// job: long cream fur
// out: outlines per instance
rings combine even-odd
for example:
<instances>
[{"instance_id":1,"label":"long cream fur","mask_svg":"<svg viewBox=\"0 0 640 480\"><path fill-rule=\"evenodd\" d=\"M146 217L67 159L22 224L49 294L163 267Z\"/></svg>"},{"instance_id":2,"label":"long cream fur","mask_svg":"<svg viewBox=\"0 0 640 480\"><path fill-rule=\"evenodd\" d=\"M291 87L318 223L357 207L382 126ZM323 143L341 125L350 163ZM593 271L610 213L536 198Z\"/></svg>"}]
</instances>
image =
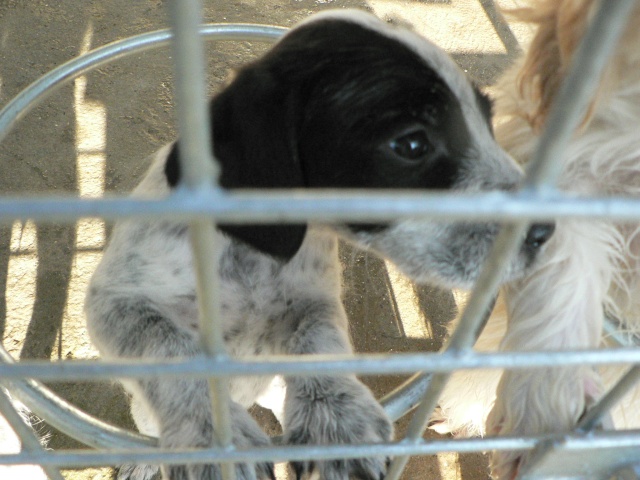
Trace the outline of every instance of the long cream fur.
<instances>
[{"instance_id":1,"label":"long cream fur","mask_svg":"<svg viewBox=\"0 0 640 480\"><path fill-rule=\"evenodd\" d=\"M557 223L556 233L541 256L537 269L528 277L510 285L503 292L506 311L494 314L476 348L487 350L497 347L497 340L506 331L499 348L503 350L550 350L591 348L603 345L602 324L605 311L623 320L627 329L634 331L640 328L639 290L640 226L605 222L564 220ZM569 430L593 401L602 395L603 384L608 385L623 372L619 367L597 372L588 367L575 368L561 367L553 369L504 372L461 372L455 376L442 397L436 429L466 435L488 434L523 435ZM563 172L558 187L565 192L583 196L598 195L640 196L640 10L639 6L634 12L621 42L600 83L598 91L566 154L556 160L563 163ZM591 0L531 0L528 7L513 12L520 19L538 27L527 53L503 76L498 85L496 136L503 147L524 165L528 162L579 41L593 13L595 2ZM522 452L493 454L491 463L492 475L497 479L512 478L527 457ZM640 427L640 401L634 406L630 396L624 405L613 413L616 428Z\"/></svg>"}]
</instances>

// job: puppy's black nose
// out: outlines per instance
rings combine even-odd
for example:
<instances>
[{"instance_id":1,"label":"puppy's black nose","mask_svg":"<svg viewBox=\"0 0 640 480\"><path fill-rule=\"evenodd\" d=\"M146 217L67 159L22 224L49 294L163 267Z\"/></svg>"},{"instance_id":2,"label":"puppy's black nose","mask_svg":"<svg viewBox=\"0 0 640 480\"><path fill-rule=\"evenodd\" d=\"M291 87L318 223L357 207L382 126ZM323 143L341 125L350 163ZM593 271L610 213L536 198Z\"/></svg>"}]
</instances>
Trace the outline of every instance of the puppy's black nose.
<instances>
[{"instance_id":1,"label":"puppy's black nose","mask_svg":"<svg viewBox=\"0 0 640 480\"><path fill-rule=\"evenodd\" d=\"M553 233L555 229L555 224L551 223L546 223L544 224L533 224L530 228L525 239L525 244L530 247L536 249L540 247L549 240Z\"/></svg>"}]
</instances>

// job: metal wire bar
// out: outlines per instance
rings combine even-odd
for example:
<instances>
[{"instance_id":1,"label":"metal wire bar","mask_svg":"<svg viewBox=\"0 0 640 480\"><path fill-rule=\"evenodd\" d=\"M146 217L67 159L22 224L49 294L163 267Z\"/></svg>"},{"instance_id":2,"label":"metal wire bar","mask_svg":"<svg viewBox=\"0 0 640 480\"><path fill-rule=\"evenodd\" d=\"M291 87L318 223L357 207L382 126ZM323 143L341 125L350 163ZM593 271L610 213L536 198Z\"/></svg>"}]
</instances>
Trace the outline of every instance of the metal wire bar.
<instances>
[{"instance_id":1,"label":"metal wire bar","mask_svg":"<svg viewBox=\"0 0 640 480\"><path fill-rule=\"evenodd\" d=\"M2 385L10 390L12 394L28 407L31 412L46 420L48 424L78 440L88 446L96 448L132 448L157 445L157 439L118 428L95 418L87 414L58 396L38 382L32 380L20 381L9 381L2 379Z\"/></svg>"},{"instance_id":2,"label":"metal wire bar","mask_svg":"<svg viewBox=\"0 0 640 480\"><path fill-rule=\"evenodd\" d=\"M93 417L79 409L39 383L33 380L19 381L7 381L3 379L2 384L11 390L13 395L25 404L31 412L46 420L47 424L53 427L90 447L99 448L129 448L157 446L157 439L138 433L116 427Z\"/></svg>"},{"instance_id":3,"label":"metal wire bar","mask_svg":"<svg viewBox=\"0 0 640 480\"><path fill-rule=\"evenodd\" d=\"M612 350L596 349L573 351L541 351L482 353L470 351L458 352L451 351L447 352L337 355L305 355L302 359L295 356L262 356L243 359L235 358L224 359L212 358L167 359L160 361L145 359L137 361L102 361L78 360L48 363L41 360L25 360L12 365L0 364L0 377L6 380L25 378L36 378L48 381L63 381L70 380L89 381L110 378L130 378L180 376L190 375L200 378L217 377L274 375L278 374L307 376L335 374L386 375L426 371L440 373L463 369L527 369L552 367L561 363L568 366L625 364L640 363L640 348L621 348Z\"/></svg>"},{"instance_id":4,"label":"metal wire bar","mask_svg":"<svg viewBox=\"0 0 640 480\"><path fill-rule=\"evenodd\" d=\"M385 410L393 421L408 413L418 406L424 397L430 385L434 374L421 372L414 375L394 390L386 395L380 400ZM494 298L493 302L486 312L480 329L474 333L474 343L475 343L494 309L497 298Z\"/></svg>"},{"instance_id":5,"label":"metal wire bar","mask_svg":"<svg viewBox=\"0 0 640 480\"><path fill-rule=\"evenodd\" d=\"M7 382L6 378L38 377L43 372L52 380L68 379L73 380L96 380L103 375L109 378L117 375L137 377L142 375L139 370L147 368L147 374L157 374L172 369L176 365L138 364L131 364L135 371L128 372L126 366L119 363L114 365L106 364L99 365L94 362L65 362L72 370L64 369L63 378L55 371L62 363L52 363L27 361L15 365L19 370L27 367L28 371L18 372L7 371L0 366L0 375L15 394L35 413L44 417L53 426L90 446L112 448L132 448L157 445L156 439L142 435L122 430L99 421L78 410L32 380L23 383L36 393L29 395L30 390L24 391L25 387L17 379ZM396 420L417 404L426 388L424 376L421 381L409 386L403 385L383 398L381 402L391 419ZM486 364L482 358L472 364L467 362L460 365L457 358L444 358L436 354L431 354L436 358L423 360L421 365L411 364L406 366L406 372L417 370L426 366L455 370L462 368L504 368L505 365ZM192 369L187 365L185 370L172 370L177 375L188 375L200 372L207 377L210 371L215 371L219 374L236 375L238 371L245 373L247 369L256 370L251 366L242 365L237 371L221 372L218 367L204 366ZM594 356L606 363L615 359L600 350L589 352L576 352L575 364L582 364ZM548 359L550 365L555 365L566 358L566 354L559 352L550 352L550 356L546 353L537 354L541 360ZM318 367L326 367L327 373L336 371L334 359L329 365L323 360L318 360L318 365L310 365L309 372L317 373ZM381 373L379 364L371 365L371 358L361 358L363 365L369 365L372 369L371 373ZM510 361L511 354L481 355L490 359ZM531 359L524 358L520 363L521 368L530 368ZM272 365L273 372L280 372L285 367L278 365ZM389 367L389 360L377 359L382 364ZM637 350L628 349L627 352L639 357ZM73 370L77 366L89 368L79 372ZM70 430L71 425L76 426L81 430ZM399 373L395 368L388 373ZM439 360L442 360L440 365L433 364ZM584 354L590 355L588 359L584 359ZM531 353L524 353L525 358ZM472 357L464 359L473 361ZM79 421L75 415L81 416ZM625 362L631 359L623 358ZM260 372L266 374L271 372Z\"/></svg>"},{"instance_id":6,"label":"metal wire bar","mask_svg":"<svg viewBox=\"0 0 640 480\"><path fill-rule=\"evenodd\" d=\"M586 413L577 425L576 430L582 432L586 432L595 428L602 417L608 413L631 389L637 385L640 378L640 366L635 366L630 369L605 396L604 396L590 409Z\"/></svg>"},{"instance_id":7,"label":"metal wire bar","mask_svg":"<svg viewBox=\"0 0 640 480\"><path fill-rule=\"evenodd\" d=\"M384 396L380 401L385 411L392 421L396 421L415 408L423 397L431 380L431 374L418 373L415 374L395 389Z\"/></svg>"},{"instance_id":8,"label":"metal wire bar","mask_svg":"<svg viewBox=\"0 0 640 480\"><path fill-rule=\"evenodd\" d=\"M2 141L13 126L31 110L40 101L66 83L101 66L143 51L168 45L172 38L171 30L166 29L135 36L100 47L67 62L48 72L17 95L0 112L0 141ZM273 42L286 32L286 28L271 26L247 24L210 24L199 26L198 31L204 37L213 40L248 40Z\"/></svg>"},{"instance_id":9,"label":"metal wire bar","mask_svg":"<svg viewBox=\"0 0 640 480\"><path fill-rule=\"evenodd\" d=\"M423 441L417 443L399 442L391 442L371 444L299 446L286 445L265 447L239 448L231 452L220 448L198 449L143 449L136 451L125 449L114 449L108 452L96 452L92 450L81 450L49 452L42 457L26 452L18 454L0 455L0 465L34 463L83 467L133 463L156 464L181 464L230 462L283 461L290 459L301 460L347 458L357 458L381 455L429 455L452 451L463 453L480 452L488 450L530 450L540 443L548 441L550 436L539 435L512 437L507 436L463 439ZM604 448L618 448L639 446L640 440L640 431L635 430L627 431L596 432L588 434L569 434L563 437L563 444L569 449L597 450Z\"/></svg>"},{"instance_id":10,"label":"metal wire bar","mask_svg":"<svg viewBox=\"0 0 640 480\"><path fill-rule=\"evenodd\" d=\"M507 225L503 228L495 242L490 255L483 268L458 326L446 346L444 356L448 353L467 352L473 345L481 328L487 311L494 301L503 273L519 247L522 236L526 228L526 223L520 222L514 225ZM452 373L434 374L430 383L408 427L404 440L413 443L418 442L427 426L429 419L446 384ZM386 477L387 480L398 480L407 464L409 456L398 456L392 461Z\"/></svg>"},{"instance_id":11,"label":"metal wire bar","mask_svg":"<svg viewBox=\"0 0 640 480\"><path fill-rule=\"evenodd\" d=\"M562 85L546 126L532 157L525 183L524 190L552 190L562 172L563 162L559 161L595 92L605 66L622 32L635 0L623 0L619 2L601 2L594 19L580 43L575 55L568 75ZM503 228L476 284L463 318L447 348L458 349L472 348L475 333L481 325L482 317L498 288L499 280L518 247L518 241L526 230L529 222L521 221ZM444 374L434 376L408 428L407 440L418 441L424 430L449 377ZM394 459L386 476L387 480L398 480L410 457L402 456Z\"/></svg>"},{"instance_id":12,"label":"metal wire bar","mask_svg":"<svg viewBox=\"0 0 640 480\"><path fill-rule=\"evenodd\" d=\"M32 380L14 380L10 381L3 379L3 384L35 414L47 420L48 424L90 447L99 448L135 448L157 446L157 438L126 430L108 424L87 414L58 396L39 382ZM428 379L423 375L418 375L413 377L382 398L380 402L386 412L393 421L397 420L417 405L428 384ZM0 345L0 354L4 349ZM277 443L277 438L271 439Z\"/></svg>"},{"instance_id":13,"label":"metal wire bar","mask_svg":"<svg viewBox=\"0 0 640 480\"><path fill-rule=\"evenodd\" d=\"M611 342L614 346L636 346L640 347L640 332L636 332L632 329L630 329L626 322L608 314L605 314L603 325L603 334L607 342Z\"/></svg>"},{"instance_id":14,"label":"metal wire bar","mask_svg":"<svg viewBox=\"0 0 640 480\"><path fill-rule=\"evenodd\" d=\"M376 193L372 192L319 190L314 192L292 192L276 191L263 194L247 192L218 195L208 192L198 192L195 196L179 192L164 199L148 200L129 198L77 199L69 197L33 198L0 198L0 221L5 222L16 219L30 219L40 222L72 222L79 218L100 217L109 220L136 217L154 219L160 218L189 221L205 217L226 223L283 223L305 221L381 221L406 217L430 217L436 220L458 221L467 220L485 221L490 220L502 222L523 219L534 221L568 218L593 219L608 219L612 221L637 221L640 217L640 200L619 197L577 198L564 195L558 192L540 197L525 192L512 194L496 192L470 194L398 192Z\"/></svg>"},{"instance_id":15,"label":"metal wire bar","mask_svg":"<svg viewBox=\"0 0 640 480\"><path fill-rule=\"evenodd\" d=\"M135 451L120 449L113 449L108 452L78 451L57 451L40 458L27 454L0 455L0 465L29 461L37 461L41 463L66 465L80 467L134 463L154 464L230 462L283 461L290 459L300 460L365 457L375 455L391 455L404 453L414 455L433 454L445 451L476 452L488 448L500 450L516 448L529 449L533 448L536 442L546 437L518 438L503 438L494 438L454 440L444 440L418 444L394 443L364 444L353 445L283 446L239 448L231 452L217 448L195 450L191 449L146 449Z\"/></svg>"},{"instance_id":16,"label":"metal wire bar","mask_svg":"<svg viewBox=\"0 0 640 480\"><path fill-rule=\"evenodd\" d=\"M197 0L169 1L170 15L174 35L172 43L174 69L176 77L176 107L179 129L179 138L182 182L191 190L201 187L214 188L218 173L218 164L212 161L212 151L205 79L204 51L197 29L200 23L201 3Z\"/></svg>"},{"instance_id":17,"label":"metal wire bar","mask_svg":"<svg viewBox=\"0 0 640 480\"><path fill-rule=\"evenodd\" d=\"M458 326L445 346L445 352L454 354L471 348L477 339L484 325L484 321L495 303L495 296L499 287L501 275L505 271L520 245L520 237L524 232L527 224L506 225L496 240L491 254L476 283L473 294L463 313ZM412 441L419 440L427 426L431 414L453 371L433 375L431 384L427 388L423 398L407 430L406 438ZM389 478L399 477L409 458L405 460L400 459L392 464L389 474Z\"/></svg>"},{"instance_id":18,"label":"metal wire bar","mask_svg":"<svg viewBox=\"0 0 640 480\"><path fill-rule=\"evenodd\" d=\"M520 238L527 224L506 225L496 240L487 264L483 269L470 299L457 327L445 347L445 352L454 354L472 347L479 335L487 315L495 302L495 296L500 284L500 277L521 244ZM431 415L453 371L433 375L431 382L409 425L405 438L415 442L421 437L428 424ZM399 478L409 457L400 457L392 463L388 475L390 479Z\"/></svg>"},{"instance_id":19,"label":"metal wire bar","mask_svg":"<svg viewBox=\"0 0 640 480\"><path fill-rule=\"evenodd\" d=\"M587 432L593 430L620 400L640 382L640 366L634 366L629 369L607 393L593 406L588 410L578 423L575 430L579 432ZM619 345L635 345L637 348L637 338L626 335L617 330L624 324L616 319L607 317L605 320L603 327L604 332L611 337L611 339Z\"/></svg>"},{"instance_id":20,"label":"metal wire bar","mask_svg":"<svg viewBox=\"0 0 640 480\"><path fill-rule=\"evenodd\" d=\"M176 77L176 101L180 138L179 142L180 162L182 172L181 187L193 192L217 188L218 166L213 160L205 80L205 66L202 42L197 30L201 22L201 3L197 0L174 0L169 3L174 38L172 42ZM213 358L227 358L222 331L219 301L219 288L218 269L219 247L214 230L214 226L210 219L199 219L190 224L191 246L194 258L199 317L199 332L204 353ZM208 378L212 410L212 420L215 427L214 435L218 445L228 450L234 449L230 410L230 397L227 378ZM232 480L236 478L234 464L222 463L221 470L223 480Z\"/></svg>"},{"instance_id":21,"label":"metal wire bar","mask_svg":"<svg viewBox=\"0 0 640 480\"><path fill-rule=\"evenodd\" d=\"M204 351L210 358L219 360L223 362L229 358L224 345L221 323L220 307L218 302L219 282L217 269L218 259L217 242L211 220L191 224L190 231L192 248L194 255L194 267L196 271L199 312L200 337ZM212 411L218 444L229 449L233 449L233 441L230 411L230 396L228 388L228 379L208 376L209 388L212 401ZM232 480L236 477L232 464L222 464L223 480Z\"/></svg>"},{"instance_id":22,"label":"metal wire bar","mask_svg":"<svg viewBox=\"0 0 640 480\"><path fill-rule=\"evenodd\" d=\"M15 380L10 382L6 381L2 382L32 411L48 421L52 426L89 446L96 448L132 448L157 445L157 439L140 434L119 429L94 418L81 411L34 380L21 381ZM412 409L417 405L425 392L430 380L430 374L417 374L381 399L380 402L391 419L395 421ZM5 355L12 361L11 357L5 350ZM42 367L47 369L51 365L47 364ZM95 374L88 374L90 378L94 378ZM457 370L457 365L449 365ZM608 408L603 405L603 409Z\"/></svg>"},{"instance_id":23,"label":"metal wire bar","mask_svg":"<svg viewBox=\"0 0 640 480\"><path fill-rule=\"evenodd\" d=\"M579 422L575 431L585 432L589 431L597 427L600 422L621 399L633 388L637 385L640 380L640 367L636 366L630 368L618 381L594 406L589 409ZM606 316L603 326L603 332L619 345L633 345L638 346L636 336L625 335L620 329L624 327L624 322L612 317Z\"/></svg>"},{"instance_id":24,"label":"metal wire bar","mask_svg":"<svg viewBox=\"0 0 640 480\"><path fill-rule=\"evenodd\" d=\"M89 446L96 448L131 448L157 445L157 439L133 432L126 431L103 422L88 415L62 399L38 382L31 380L26 381L5 379L3 383L32 411L48 421L52 426ZM383 397L380 402L391 419L395 421L417 406L422 398L430 381L431 374L417 374ZM14 359L0 346L0 354L3 360L11 363ZM446 366L455 369L461 368L454 359L446 360ZM17 379L25 376L38 376L36 371L16 375ZM87 379L96 379L96 373L86 372ZM50 364L39 365L45 371L49 370ZM78 374L71 373L70 379L78 380ZM484 359L479 359L478 368L483 364ZM122 365L114 366L121 372ZM0 376L7 377L1 369ZM157 370L157 365L153 365L154 371ZM28 368L34 366L27 363ZM54 381L60 377L54 376ZM470 368L468 364L464 368Z\"/></svg>"},{"instance_id":25,"label":"metal wire bar","mask_svg":"<svg viewBox=\"0 0 640 480\"><path fill-rule=\"evenodd\" d=\"M44 456L44 450L38 438L31 428L27 425L23 419L15 409L8 395L4 389L0 388L0 412L4 418L20 439L22 450L39 457ZM50 480L64 480L58 468L53 465L43 465L41 469L46 473Z\"/></svg>"}]
</instances>

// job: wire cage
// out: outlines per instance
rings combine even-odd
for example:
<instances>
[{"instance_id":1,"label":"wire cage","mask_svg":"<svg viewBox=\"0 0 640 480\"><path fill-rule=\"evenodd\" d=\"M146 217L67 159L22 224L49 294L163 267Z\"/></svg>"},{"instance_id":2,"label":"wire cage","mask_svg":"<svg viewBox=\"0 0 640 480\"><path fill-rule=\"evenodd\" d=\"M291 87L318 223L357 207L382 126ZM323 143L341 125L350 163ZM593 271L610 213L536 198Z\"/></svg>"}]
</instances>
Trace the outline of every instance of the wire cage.
<instances>
[{"instance_id":1,"label":"wire cage","mask_svg":"<svg viewBox=\"0 0 640 480\"><path fill-rule=\"evenodd\" d=\"M559 173L552 159L563 151L578 123L628 15L634 0L603 1L580 47L574 67L563 86L529 170L524 189L515 193L442 194L424 193L402 197L389 192L295 193L295 203L288 192L225 193L216 187L209 154L202 39L273 42L283 34L284 28L258 25L222 24L200 26L200 5L197 0L171 1L172 29L136 36L93 50L53 70L19 94L0 113L0 140L39 100L71 80L100 66L172 42L175 61L179 128L184 141L185 186L164 201L120 197L96 199L15 197L0 198L0 221L23 219L70 222L91 216L111 220L127 217L167 218L179 216L191 222L198 281L205 286L216 285L216 267L206 259L216 258L211 218L224 222L263 221L350 220L383 221L403 215L462 220L493 219L506 223L457 327L444 352L384 355L361 354L336 358L262 358L258 361L232 359L225 354L220 330L216 328L218 301L215 288L201 288L200 306L203 318L212 319L201 327L207 358L175 361L97 362L79 361L49 362L27 361L15 363L5 349L0 349L0 379L5 387L45 421L94 449L74 451L45 451L14 409L7 395L0 392L0 411L22 439L23 452L0 456L0 465L41 464L51 479L61 479L60 466L80 467L134 463L217 463L229 467L235 462L349 458L379 454L394 457L385 479L398 480L410 455L427 455L445 451L532 450L536 455L522 478L639 478L633 465L640 452L640 435L635 431L592 432L599 418L634 384L640 369L634 368L584 417L575 431L554 435L423 441L422 434L451 373L459 369L497 368L518 369L587 364L640 363L640 350L628 347L605 351L521 352L486 354L472 352L475 336L498 289L501 273L530 222L558 218L580 218L639 221L640 202L625 198L569 198L553 189ZM371 374L415 373L411 380L381 401L394 420L415 408L406 438L386 444L302 446L274 445L260 448L235 448L231 443L225 378L249 372L255 375L340 373ZM152 375L189 375L208 377L214 392L213 411L219 430L218 446L200 450L169 450L157 448L156 439L111 426L82 412L44 387L41 381L134 378ZM223 479L233 479L233 468L223 468Z\"/></svg>"}]
</instances>

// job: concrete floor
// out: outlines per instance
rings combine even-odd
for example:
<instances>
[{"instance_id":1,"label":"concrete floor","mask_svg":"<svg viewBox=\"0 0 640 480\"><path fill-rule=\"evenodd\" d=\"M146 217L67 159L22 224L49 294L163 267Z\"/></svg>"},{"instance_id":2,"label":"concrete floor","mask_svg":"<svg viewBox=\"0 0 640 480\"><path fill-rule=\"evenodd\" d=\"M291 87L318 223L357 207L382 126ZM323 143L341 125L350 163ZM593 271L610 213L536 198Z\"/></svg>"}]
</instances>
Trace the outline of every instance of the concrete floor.
<instances>
[{"instance_id":1,"label":"concrete floor","mask_svg":"<svg viewBox=\"0 0 640 480\"><path fill-rule=\"evenodd\" d=\"M146 168L142 159L175 137L171 66L168 49L161 49L111 64L58 90L24 118L0 146L0 195L60 193L90 196L130 191ZM85 286L99 258L110 226L101 223L83 221L74 226L24 223L0 226L0 312L0 324L5 346L18 358L72 359L97 357L85 331L82 307ZM368 0L240 0L220 1L204 0L206 22L249 22L289 26L315 12L329 8L355 7L369 10L390 21L408 23L446 49L480 86L489 87L517 54L529 31L505 22L497 8L515 6L514 0ZM44 73L87 50L132 35L166 27L166 3L161 0L109 0L0 0L0 107ZM424 287L415 288L376 258L344 248L346 300L357 351L368 352L433 351L441 346L447 323L458 311L453 294ZM52 384L57 392L88 412L120 426L132 428L125 396L118 385L99 383ZM487 478L486 459L481 455L444 454L413 459L403 478L455 479L474 480ZM231 68L264 51L265 45L241 42L208 45L210 89L213 94ZM64 472L67 479L111 479L111 468ZM386 377L366 379L380 397L403 379ZM52 449L82 447L77 442L50 428ZM270 429L277 429L269 412L257 409L255 413ZM396 429L402 434L406 421L400 421Z\"/></svg>"}]
</instances>

